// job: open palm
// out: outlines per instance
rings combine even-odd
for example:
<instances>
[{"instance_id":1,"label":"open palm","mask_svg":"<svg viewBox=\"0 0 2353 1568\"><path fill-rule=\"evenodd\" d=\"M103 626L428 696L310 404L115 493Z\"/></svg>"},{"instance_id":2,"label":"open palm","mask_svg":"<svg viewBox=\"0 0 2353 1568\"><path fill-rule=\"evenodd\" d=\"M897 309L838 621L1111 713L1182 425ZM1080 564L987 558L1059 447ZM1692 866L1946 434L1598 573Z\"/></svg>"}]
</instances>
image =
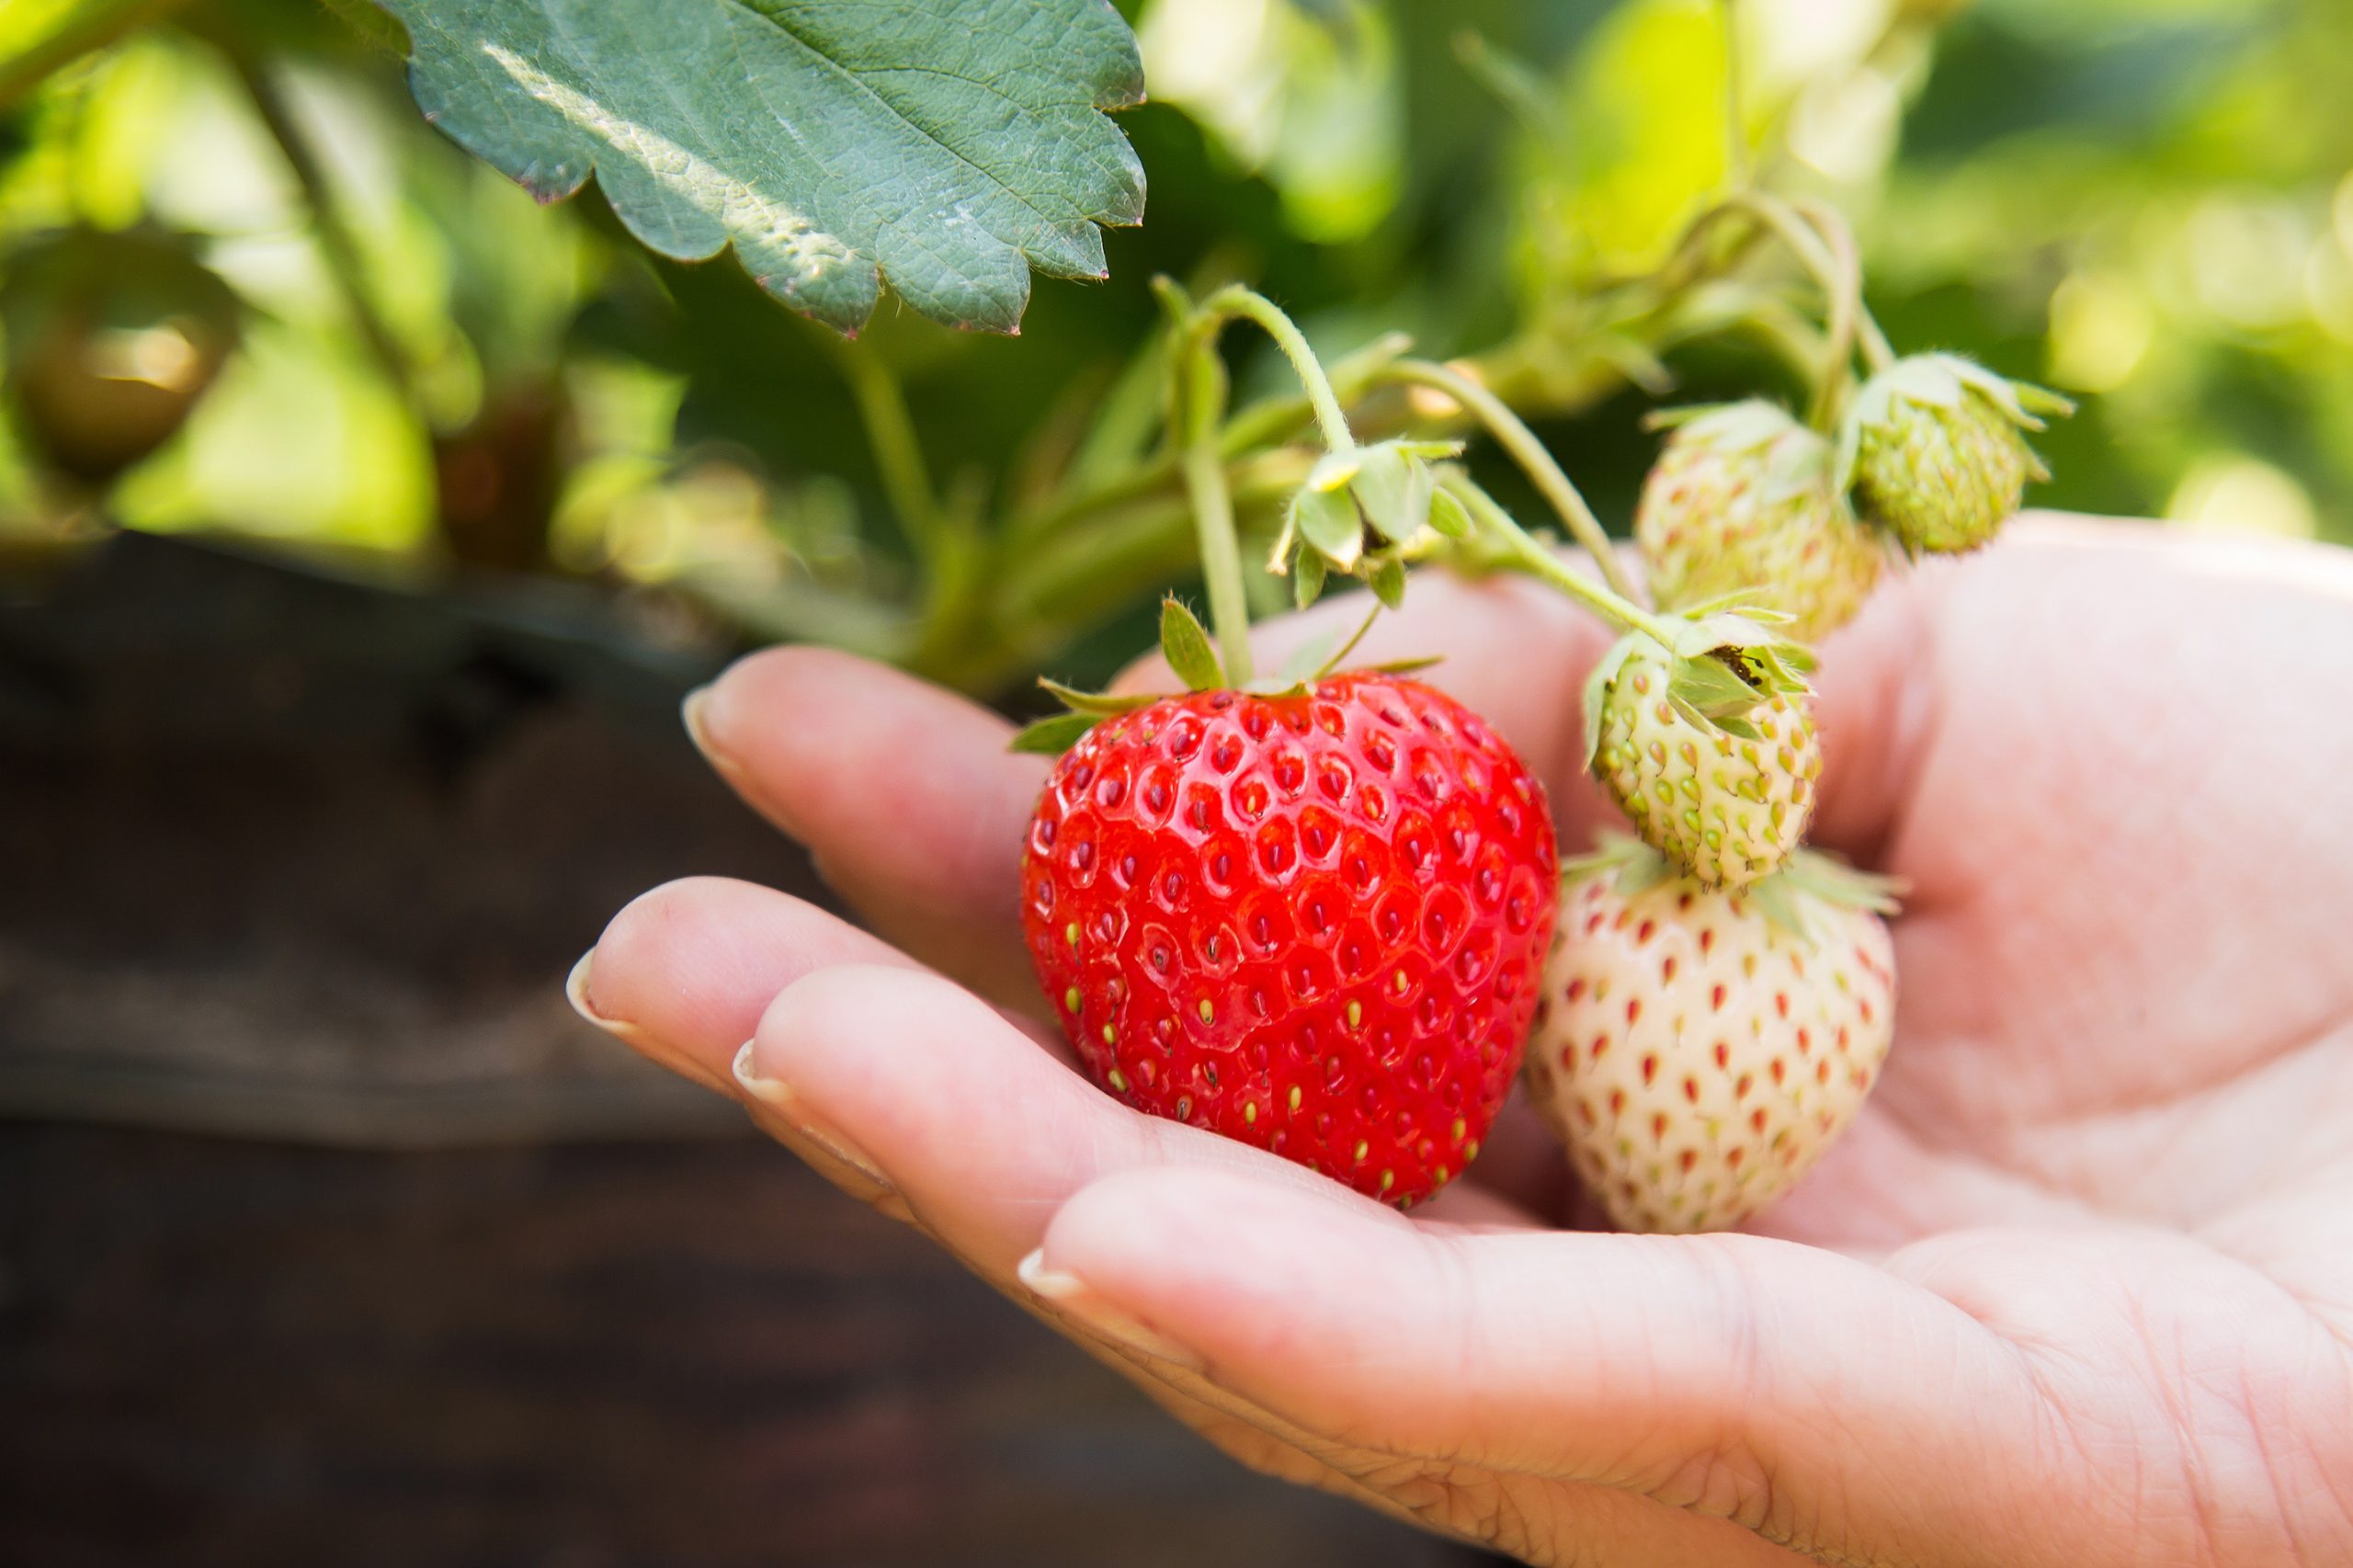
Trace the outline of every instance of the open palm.
<instances>
[{"instance_id":1,"label":"open palm","mask_svg":"<svg viewBox=\"0 0 2353 1568\"><path fill-rule=\"evenodd\" d=\"M575 978L575 1000L637 1049L746 1102L761 1125L848 1190L919 1227L1245 1461L1543 1563L2100 1564L2353 1562L2353 558L2311 547L2215 544L2130 527L2034 520L1981 556L1903 577L1824 651L1821 841L1908 880L1896 1045L1872 1102L1812 1177L1741 1234L1662 1239L1601 1233L1524 1108L1509 1110L1469 1180L1408 1219L1256 1151L1131 1111L1079 1078L1037 1006L1017 931L1016 862L1043 764L1006 754L1003 722L949 696L836 654L788 650L746 660L694 705L699 740L743 795L797 837L892 946L778 892L710 879L656 889L622 912ZM1608 815L1577 769L1578 686L1606 638L1561 600L1518 582L1466 585L1430 576L1376 631L1370 657L1445 653L1432 678L1488 715L1550 783L1564 849L1585 844Z\"/></svg>"}]
</instances>

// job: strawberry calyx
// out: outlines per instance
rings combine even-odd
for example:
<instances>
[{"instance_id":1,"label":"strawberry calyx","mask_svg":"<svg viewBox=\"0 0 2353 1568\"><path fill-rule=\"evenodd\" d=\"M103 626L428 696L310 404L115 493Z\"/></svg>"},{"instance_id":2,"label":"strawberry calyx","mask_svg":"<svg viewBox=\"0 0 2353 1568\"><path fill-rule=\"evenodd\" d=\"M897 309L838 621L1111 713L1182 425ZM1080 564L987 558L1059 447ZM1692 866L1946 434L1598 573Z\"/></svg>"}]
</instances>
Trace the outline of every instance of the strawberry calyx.
<instances>
[{"instance_id":1,"label":"strawberry calyx","mask_svg":"<svg viewBox=\"0 0 2353 1568\"><path fill-rule=\"evenodd\" d=\"M1434 657L1394 660L1353 666L1347 663L1381 612L1378 604L1343 642L1337 630L1307 641L1293 650L1272 676L1231 682L1208 631L1182 601L1172 596L1163 600L1161 643L1164 657L1189 693L1233 690L1260 697L1308 696L1319 683L1346 672L1398 676L1415 674L1440 662ZM1015 734L1008 748L1016 752L1060 756L1103 720L1141 710L1176 694L1165 692L1092 692L1041 676L1038 685L1064 706L1065 711L1035 721Z\"/></svg>"},{"instance_id":2,"label":"strawberry calyx","mask_svg":"<svg viewBox=\"0 0 2353 1568\"><path fill-rule=\"evenodd\" d=\"M1792 853L1779 869L1740 890L1768 923L1786 934L1809 941L1819 940L1832 911L1863 910L1884 917L1898 915L1907 885L1902 878L1861 870L1831 853L1803 846ZM1619 895L1631 897L1668 882L1691 880L1669 857L1634 835L1605 830L1590 852L1561 860L1560 876L1563 887L1606 877Z\"/></svg>"},{"instance_id":3,"label":"strawberry calyx","mask_svg":"<svg viewBox=\"0 0 2353 1568\"><path fill-rule=\"evenodd\" d=\"M1270 573L1291 577L1299 608L1313 603L1332 573L1365 580L1381 603L1393 608L1402 603L1405 562L1440 539L1468 538L1471 524L1459 501L1440 490L1431 463L1460 455L1462 442L1395 438L1324 454L1291 499L1267 563Z\"/></svg>"},{"instance_id":4,"label":"strawberry calyx","mask_svg":"<svg viewBox=\"0 0 2353 1568\"><path fill-rule=\"evenodd\" d=\"M1965 357L1937 350L1905 356L1866 381L1840 426L1835 471L1842 489L1854 482L1864 436L1870 428L1891 429L1912 409L1958 411L1971 393L1982 398L1992 409L2022 431L2041 431L2051 419L2073 415L2075 402L2049 389L2005 377ZM2029 451L2033 478L2048 480L2049 471Z\"/></svg>"},{"instance_id":5,"label":"strawberry calyx","mask_svg":"<svg viewBox=\"0 0 2353 1568\"><path fill-rule=\"evenodd\" d=\"M1598 747L1609 687L1630 659L1654 657L1667 666L1669 682L1664 699L1692 726L1753 741L1760 737L1748 714L1775 697L1805 698L1812 689L1805 677L1815 666L1811 650L1777 634L1764 621L1787 618L1753 607L1741 614L1721 609L1698 618L1657 617L1655 627L1630 631L1612 645L1590 673L1584 690L1585 739L1584 758L1589 767Z\"/></svg>"},{"instance_id":6,"label":"strawberry calyx","mask_svg":"<svg viewBox=\"0 0 2353 1568\"><path fill-rule=\"evenodd\" d=\"M1643 420L1645 429L1674 431L1678 440L1728 455L1766 454L1756 483L1759 496L1768 502L1783 501L1828 485L1837 455L1832 443L1779 405L1759 397L1723 403L1690 405L1654 412Z\"/></svg>"}]
</instances>

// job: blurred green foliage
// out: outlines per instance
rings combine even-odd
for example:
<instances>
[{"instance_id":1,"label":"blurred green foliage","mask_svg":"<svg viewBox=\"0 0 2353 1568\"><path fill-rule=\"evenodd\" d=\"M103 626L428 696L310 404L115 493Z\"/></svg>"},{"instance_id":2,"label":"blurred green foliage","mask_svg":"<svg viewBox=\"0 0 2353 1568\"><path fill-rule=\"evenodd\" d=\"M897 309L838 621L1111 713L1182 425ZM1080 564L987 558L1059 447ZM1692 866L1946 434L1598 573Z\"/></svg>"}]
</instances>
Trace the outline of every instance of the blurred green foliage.
<instances>
[{"instance_id":1,"label":"blurred green foliage","mask_svg":"<svg viewBox=\"0 0 2353 1568\"><path fill-rule=\"evenodd\" d=\"M1739 146L1729 134L1715 0L1147 0L1132 6L1154 102L1122 117L1151 178L1145 225L1108 233L1108 283L1040 281L1019 337L956 335L892 307L852 346L778 309L727 259L687 267L646 256L594 193L544 209L422 122L381 28L358 29L305 0L103 6L18 0L0 10L0 260L58 229L174 237L233 288L246 311L237 343L178 434L115 475L67 477L39 449L18 373L0 450L0 540L68 541L107 526L222 533L427 584L465 569L570 576L618 596L665 636L813 636L914 657L945 676L995 688L1048 658L1083 676L1144 640L1127 606L1188 568L1182 528L1098 536L1127 552L1098 591L1008 631L1043 588L1000 593L989 645L934 624L943 573L968 589L1001 569L1007 530L1089 562L1087 484L1150 456L1154 274L1256 282L1336 350L1401 327L1434 354L1475 356L1619 526L1654 445L1639 420L1656 403L1789 384L1765 347L1687 316L1627 318L1597 305L1613 280L1654 266L1738 155L1784 190L1829 197L1858 224L1876 311L1901 347L1955 347L2082 398L2083 415L2048 436L2049 505L2353 540L2353 109L2344 87L2353 10L2329 0L1742 0ZM70 26L124 12L122 36L36 83L8 70ZM1236 344L1240 392L1288 390L1270 354ZM877 461L900 400L914 449ZM1524 501L1508 472L1481 461L1499 495Z\"/></svg>"}]
</instances>

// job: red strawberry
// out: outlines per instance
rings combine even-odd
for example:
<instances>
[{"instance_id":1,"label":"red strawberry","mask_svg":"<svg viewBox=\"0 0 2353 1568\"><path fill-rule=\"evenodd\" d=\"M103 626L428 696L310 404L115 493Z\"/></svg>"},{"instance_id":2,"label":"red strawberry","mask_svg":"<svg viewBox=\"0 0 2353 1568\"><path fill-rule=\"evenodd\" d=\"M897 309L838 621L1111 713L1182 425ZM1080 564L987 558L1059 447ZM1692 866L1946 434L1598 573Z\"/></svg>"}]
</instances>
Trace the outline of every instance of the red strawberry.
<instances>
[{"instance_id":1,"label":"red strawberry","mask_svg":"<svg viewBox=\"0 0 2353 1568\"><path fill-rule=\"evenodd\" d=\"M1389 675L1332 676L1279 696L1211 689L1157 700L1097 722L1061 759L1040 800L1023 863L1023 918L1036 970L1079 1054L1100 1084L1135 1107L1261 1146L1392 1202L1426 1198L1467 1165L1510 1089L1534 1004L1554 913L1554 835L1540 787L1507 745L1473 713L1431 687Z\"/></svg>"}]
</instances>

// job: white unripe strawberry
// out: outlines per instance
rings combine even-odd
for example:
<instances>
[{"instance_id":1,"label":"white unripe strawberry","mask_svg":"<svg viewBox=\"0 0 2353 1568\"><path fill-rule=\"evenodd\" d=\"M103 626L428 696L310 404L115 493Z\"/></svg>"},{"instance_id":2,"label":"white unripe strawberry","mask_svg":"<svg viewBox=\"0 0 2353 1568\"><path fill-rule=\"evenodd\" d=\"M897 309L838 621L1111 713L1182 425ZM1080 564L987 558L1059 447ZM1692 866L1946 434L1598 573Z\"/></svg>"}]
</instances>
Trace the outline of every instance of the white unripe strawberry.
<instances>
[{"instance_id":1,"label":"white unripe strawberry","mask_svg":"<svg viewBox=\"0 0 2353 1568\"><path fill-rule=\"evenodd\" d=\"M1576 1176L1620 1225L1632 1230L1682 1233L1731 1227L1779 1197L1799 1180L1849 1122L1876 1081L1893 1039L1895 972L1890 935L1879 911L1889 907L1887 885L1807 853L1784 874L1745 891L1713 890L1675 874L1643 846L1621 843L1569 869L1523 1074L1533 1102L1564 1143Z\"/></svg>"}]
</instances>

